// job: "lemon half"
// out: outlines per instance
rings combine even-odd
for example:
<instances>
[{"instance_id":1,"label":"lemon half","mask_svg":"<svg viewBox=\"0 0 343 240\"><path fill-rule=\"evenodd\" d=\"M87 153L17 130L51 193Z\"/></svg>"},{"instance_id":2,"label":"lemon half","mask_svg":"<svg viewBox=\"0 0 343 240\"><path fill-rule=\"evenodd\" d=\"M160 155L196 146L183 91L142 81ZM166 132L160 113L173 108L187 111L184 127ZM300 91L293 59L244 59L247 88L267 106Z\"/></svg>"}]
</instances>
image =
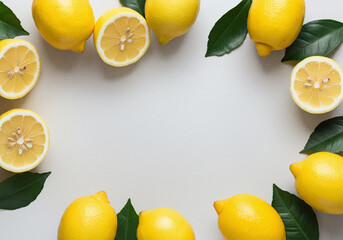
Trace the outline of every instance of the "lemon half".
<instances>
[{"instance_id":1,"label":"lemon half","mask_svg":"<svg viewBox=\"0 0 343 240\"><path fill-rule=\"evenodd\" d=\"M101 16L96 23L94 33L94 43L98 53L104 62L112 66L121 67L131 64L139 60L147 50L150 44L150 31L146 20L137 12L131 9L124 7L117 7L108 11Z\"/></svg>"},{"instance_id":2,"label":"lemon half","mask_svg":"<svg viewBox=\"0 0 343 240\"><path fill-rule=\"evenodd\" d=\"M343 98L343 94L342 81L343 71L339 64L331 59L324 57L316 56L307 58L295 66L291 75L290 84L290 89L291 95L296 104L305 111L316 114L326 113L337 107Z\"/></svg>"},{"instance_id":3,"label":"lemon half","mask_svg":"<svg viewBox=\"0 0 343 240\"><path fill-rule=\"evenodd\" d=\"M0 41L0 95L5 98L10 99L16 99L25 96L34 86L39 78L41 66L40 58L39 54L37 50L32 44L24 40L10 39Z\"/></svg>"},{"instance_id":4,"label":"lemon half","mask_svg":"<svg viewBox=\"0 0 343 240\"><path fill-rule=\"evenodd\" d=\"M44 120L35 113L29 110L21 109L14 109L3 114L0 118L0 166L8 171L17 172L23 172L28 171L36 167L40 163L41 163L48 151L50 139L48 128Z\"/></svg>"}]
</instances>

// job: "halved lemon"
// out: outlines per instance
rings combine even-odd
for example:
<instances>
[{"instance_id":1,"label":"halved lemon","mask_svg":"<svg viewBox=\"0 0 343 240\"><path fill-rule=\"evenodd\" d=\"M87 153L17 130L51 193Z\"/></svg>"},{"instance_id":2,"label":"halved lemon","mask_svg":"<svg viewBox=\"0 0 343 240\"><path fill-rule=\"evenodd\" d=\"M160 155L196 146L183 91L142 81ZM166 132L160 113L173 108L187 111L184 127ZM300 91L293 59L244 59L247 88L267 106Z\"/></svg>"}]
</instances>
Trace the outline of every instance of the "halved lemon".
<instances>
[{"instance_id":1,"label":"halved lemon","mask_svg":"<svg viewBox=\"0 0 343 240\"><path fill-rule=\"evenodd\" d=\"M123 7L117 7L108 11L101 16L96 23L93 37L94 43L98 53L104 62L110 65L118 67L126 66L139 60L147 50L150 44L150 30L146 21L139 13L129 8Z\"/></svg>"},{"instance_id":2,"label":"halved lemon","mask_svg":"<svg viewBox=\"0 0 343 240\"><path fill-rule=\"evenodd\" d=\"M0 166L8 171L17 172L23 172L28 171L36 167L45 157L48 151L50 140L48 128L44 120L35 113L29 110L19 109L14 109L3 114L0 118Z\"/></svg>"},{"instance_id":3,"label":"halved lemon","mask_svg":"<svg viewBox=\"0 0 343 240\"><path fill-rule=\"evenodd\" d=\"M343 90L342 83L343 71L339 64L331 59L324 57L316 56L307 58L296 65L292 72L290 82L290 89L291 95L296 104L305 111L315 114L320 114L328 112L337 107L343 98Z\"/></svg>"},{"instance_id":4,"label":"halved lemon","mask_svg":"<svg viewBox=\"0 0 343 240\"><path fill-rule=\"evenodd\" d=\"M8 39L0 41L0 95L5 98L10 99L16 99L25 96L34 86L39 78L41 66L40 58L39 54L37 50L32 44L28 42L23 40L13 39Z\"/></svg>"}]
</instances>

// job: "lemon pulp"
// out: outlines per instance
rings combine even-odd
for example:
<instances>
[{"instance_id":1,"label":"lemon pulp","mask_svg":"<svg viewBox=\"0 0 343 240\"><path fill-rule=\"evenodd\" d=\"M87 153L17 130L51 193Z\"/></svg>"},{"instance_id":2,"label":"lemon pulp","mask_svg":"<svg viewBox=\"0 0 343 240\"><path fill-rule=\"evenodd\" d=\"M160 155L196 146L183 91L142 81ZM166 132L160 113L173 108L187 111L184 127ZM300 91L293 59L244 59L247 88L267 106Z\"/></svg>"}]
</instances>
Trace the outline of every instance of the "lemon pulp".
<instances>
[{"instance_id":1,"label":"lemon pulp","mask_svg":"<svg viewBox=\"0 0 343 240\"><path fill-rule=\"evenodd\" d=\"M325 113L335 108L342 100L342 70L337 63L330 59L322 57L311 57L298 64L293 71L291 79L291 88L292 96L297 104L306 111L313 113Z\"/></svg>"},{"instance_id":2,"label":"lemon pulp","mask_svg":"<svg viewBox=\"0 0 343 240\"><path fill-rule=\"evenodd\" d=\"M36 114L28 110L16 109L8 112L1 116L0 123L0 166L12 172L22 172L30 170L37 166L43 159L48 151L49 141L49 135L47 127L44 121Z\"/></svg>"},{"instance_id":3,"label":"lemon pulp","mask_svg":"<svg viewBox=\"0 0 343 240\"><path fill-rule=\"evenodd\" d=\"M27 42L22 40L16 40L11 39L7 40L0 41L0 95L6 98L11 99L15 99L21 97L25 95L30 91L37 81L40 73L40 60L38 52L34 46Z\"/></svg>"}]
</instances>

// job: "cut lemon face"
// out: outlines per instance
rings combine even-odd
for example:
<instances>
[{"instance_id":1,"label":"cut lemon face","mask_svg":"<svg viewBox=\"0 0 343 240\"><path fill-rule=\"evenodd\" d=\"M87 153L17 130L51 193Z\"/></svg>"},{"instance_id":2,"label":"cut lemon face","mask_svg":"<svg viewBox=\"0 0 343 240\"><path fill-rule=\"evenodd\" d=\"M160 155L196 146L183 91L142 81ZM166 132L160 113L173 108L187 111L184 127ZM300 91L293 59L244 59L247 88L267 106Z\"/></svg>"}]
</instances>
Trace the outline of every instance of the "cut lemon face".
<instances>
[{"instance_id":1,"label":"cut lemon face","mask_svg":"<svg viewBox=\"0 0 343 240\"><path fill-rule=\"evenodd\" d=\"M150 44L150 30L146 21L139 13L131 9L124 7L116 7L103 14L98 20L95 26L94 33L94 43L98 53L104 62L110 65L118 67L126 66L139 60L147 50Z\"/></svg>"},{"instance_id":2,"label":"cut lemon face","mask_svg":"<svg viewBox=\"0 0 343 240\"><path fill-rule=\"evenodd\" d=\"M290 91L293 99L297 105L305 111L315 114L327 113L337 107L343 98L343 89L342 84L343 70L336 62L328 58L316 56L317 57L310 57L297 64L293 70L290 81Z\"/></svg>"},{"instance_id":3,"label":"cut lemon face","mask_svg":"<svg viewBox=\"0 0 343 240\"><path fill-rule=\"evenodd\" d=\"M17 172L23 172L28 171L34 168L43 160L47 153L50 140L48 128L44 120L35 113L29 110L19 109L15 109L3 114L0 118L0 166L8 171Z\"/></svg>"},{"instance_id":4,"label":"cut lemon face","mask_svg":"<svg viewBox=\"0 0 343 240\"><path fill-rule=\"evenodd\" d=\"M24 96L33 88L37 81L39 77L40 73L40 66L41 66L39 54L37 50L32 44L28 42L23 40L11 39L8 39L0 41L0 95L5 98L10 99L16 99Z\"/></svg>"}]
</instances>

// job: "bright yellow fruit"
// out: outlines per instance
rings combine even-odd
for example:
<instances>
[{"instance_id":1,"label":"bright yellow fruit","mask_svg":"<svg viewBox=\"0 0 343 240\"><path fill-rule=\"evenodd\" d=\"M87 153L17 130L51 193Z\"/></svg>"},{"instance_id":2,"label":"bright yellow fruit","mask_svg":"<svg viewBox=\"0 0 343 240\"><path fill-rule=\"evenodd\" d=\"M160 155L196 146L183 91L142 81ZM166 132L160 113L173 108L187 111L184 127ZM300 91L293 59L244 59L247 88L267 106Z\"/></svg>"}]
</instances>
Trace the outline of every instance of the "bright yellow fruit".
<instances>
[{"instance_id":1,"label":"bright yellow fruit","mask_svg":"<svg viewBox=\"0 0 343 240\"><path fill-rule=\"evenodd\" d=\"M343 90L342 83L343 69L334 61L325 57L315 56L317 57L309 57L296 65L292 72L290 82L290 91L293 99L298 106L309 113L318 114L329 112L339 105L343 98Z\"/></svg>"},{"instance_id":2,"label":"bright yellow fruit","mask_svg":"<svg viewBox=\"0 0 343 240\"><path fill-rule=\"evenodd\" d=\"M44 120L35 113L29 110L19 109L14 109L3 114L0 118L0 166L8 171L17 172L21 172L28 171L36 167L40 163L41 163L48 151L50 139L48 128Z\"/></svg>"},{"instance_id":3,"label":"bright yellow fruit","mask_svg":"<svg viewBox=\"0 0 343 240\"><path fill-rule=\"evenodd\" d=\"M95 26L93 38L95 47L96 47L98 53L104 62L110 65L118 67L126 66L139 60L146 52L150 44L150 30L146 21L139 13L129 8L123 7L116 7L103 14L97 21Z\"/></svg>"},{"instance_id":4,"label":"bright yellow fruit","mask_svg":"<svg viewBox=\"0 0 343 240\"><path fill-rule=\"evenodd\" d=\"M295 184L298 193L303 200L312 207L320 211L331 214L343 214L343 157L339 156L339 155L327 152L319 152L311 155L301 162L295 163L290 166L290 169L295 178Z\"/></svg>"},{"instance_id":5,"label":"bright yellow fruit","mask_svg":"<svg viewBox=\"0 0 343 240\"><path fill-rule=\"evenodd\" d=\"M75 52L80 53L84 51L85 42L91 35L93 31L95 22L92 8L87 0L33 0L32 9L33 18L38 29L42 36L49 44L58 49L65 50L71 50Z\"/></svg>"},{"instance_id":6,"label":"bright yellow fruit","mask_svg":"<svg viewBox=\"0 0 343 240\"><path fill-rule=\"evenodd\" d=\"M39 77L41 68L41 63L39 54L36 48L32 44L28 42L23 40L11 39L8 39L0 41L0 95L5 98L10 99L16 99L25 96L35 85Z\"/></svg>"},{"instance_id":7,"label":"bright yellow fruit","mask_svg":"<svg viewBox=\"0 0 343 240\"><path fill-rule=\"evenodd\" d=\"M215 202L214 207L219 215L218 224L221 232L226 240L286 240L285 228L281 218L273 207L263 200L255 196L247 194L239 194L225 200Z\"/></svg>"},{"instance_id":8,"label":"bright yellow fruit","mask_svg":"<svg viewBox=\"0 0 343 240\"><path fill-rule=\"evenodd\" d=\"M305 4L304 0L254 0L251 6L248 17L248 31L251 38L256 44L257 50L260 56L264 57L270 54L274 50L281 50L286 48L292 44L299 34L303 23L305 11Z\"/></svg>"},{"instance_id":9,"label":"bright yellow fruit","mask_svg":"<svg viewBox=\"0 0 343 240\"><path fill-rule=\"evenodd\" d=\"M172 39L180 36L184 34L189 31L189 30L195 22L197 18L200 7L200 0L147 0L145 6L145 13L148 24L155 33L160 43L164 45L168 43Z\"/></svg>"},{"instance_id":10,"label":"bright yellow fruit","mask_svg":"<svg viewBox=\"0 0 343 240\"><path fill-rule=\"evenodd\" d=\"M115 211L109 202L105 192L101 191L94 195L79 198L70 204L64 213L61 220L58 231L58 240L114 240L115 238L117 227L117 217Z\"/></svg>"},{"instance_id":11,"label":"bright yellow fruit","mask_svg":"<svg viewBox=\"0 0 343 240\"><path fill-rule=\"evenodd\" d=\"M172 209L166 208L158 208L158 209L147 211L142 211L139 215L139 225L137 231L137 239L141 240L195 240L195 236L191 226L185 218L181 214L176 211Z\"/></svg>"}]
</instances>

